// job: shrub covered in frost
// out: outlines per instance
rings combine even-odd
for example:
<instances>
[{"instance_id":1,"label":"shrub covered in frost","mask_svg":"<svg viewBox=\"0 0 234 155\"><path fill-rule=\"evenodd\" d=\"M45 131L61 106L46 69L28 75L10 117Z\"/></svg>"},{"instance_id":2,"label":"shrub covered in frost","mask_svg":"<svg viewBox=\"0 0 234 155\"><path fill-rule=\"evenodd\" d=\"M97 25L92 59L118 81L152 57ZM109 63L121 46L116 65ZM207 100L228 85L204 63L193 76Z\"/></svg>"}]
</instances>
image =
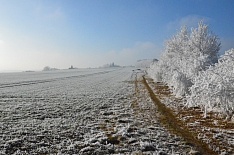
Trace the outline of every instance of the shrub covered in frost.
<instances>
[{"instance_id":1,"label":"shrub covered in frost","mask_svg":"<svg viewBox=\"0 0 234 155\"><path fill-rule=\"evenodd\" d=\"M218 52L220 48L220 43L218 38L209 31L208 26L201 22L198 24L198 28L192 29L190 33L186 27L182 27L180 31L174 36L166 42L165 50L162 55L160 59L157 63L152 64L148 72L151 77L156 81L162 81L166 83L171 87L173 91L176 96L182 96L189 93L189 88L193 85L195 78L200 72L205 70L211 65L218 61Z\"/></svg>"},{"instance_id":2,"label":"shrub covered in frost","mask_svg":"<svg viewBox=\"0 0 234 155\"><path fill-rule=\"evenodd\" d=\"M226 51L224 55L220 58L216 64L205 71L200 72L198 76L194 79L194 84L191 88L191 94L188 98L187 103L188 106L200 105L204 107L206 112L207 111L211 110L216 109L230 117L233 115L234 111L234 49L233 49Z\"/></svg>"}]
</instances>

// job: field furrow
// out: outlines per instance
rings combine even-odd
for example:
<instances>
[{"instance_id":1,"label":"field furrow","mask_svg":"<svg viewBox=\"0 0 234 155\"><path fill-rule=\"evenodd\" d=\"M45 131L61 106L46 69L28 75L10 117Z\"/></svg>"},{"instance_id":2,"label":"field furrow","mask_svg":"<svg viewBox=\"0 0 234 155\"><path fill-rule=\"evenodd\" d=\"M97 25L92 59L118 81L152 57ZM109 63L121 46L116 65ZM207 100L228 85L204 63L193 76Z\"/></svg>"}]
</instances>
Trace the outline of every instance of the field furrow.
<instances>
[{"instance_id":1,"label":"field furrow","mask_svg":"<svg viewBox=\"0 0 234 155\"><path fill-rule=\"evenodd\" d=\"M25 75L15 73L13 78L11 77L7 84L4 80L0 82L2 86L10 85L0 89L0 154L98 154L151 154L155 153L162 154L187 154L194 148L188 144L181 138L171 134L160 123L157 118L157 109L152 101L143 84L135 85L135 80L132 75L132 68L118 68L114 69L100 69L83 71L75 70L63 72L59 71L47 73L47 77L38 73L33 73L39 76L24 80ZM27 81L39 81L38 77L41 77L48 82L39 82L31 84L21 84Z\"/></svg>"}]
</instances>

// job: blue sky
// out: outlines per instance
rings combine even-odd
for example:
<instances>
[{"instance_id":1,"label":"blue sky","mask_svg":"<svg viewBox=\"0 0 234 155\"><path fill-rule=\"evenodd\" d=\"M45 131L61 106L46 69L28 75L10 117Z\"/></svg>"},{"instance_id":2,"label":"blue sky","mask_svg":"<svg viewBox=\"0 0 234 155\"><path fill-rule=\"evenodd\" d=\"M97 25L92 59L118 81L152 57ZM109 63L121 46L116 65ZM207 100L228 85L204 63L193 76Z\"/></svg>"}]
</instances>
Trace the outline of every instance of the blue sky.
<instances>
[{"instance_id":1,"label":"blue sky","mask_svg":"<svg viewBox=\"0 0 234 155\"><path fill-rule=\"evenodd\" d=\"M96 67L113 62L120 65L134 65L138 59L159 58L164 46L164 42L179 30L182 25L186 25L189 27L196 27L198 22L202 20L209 25L211 30L221 39L222 45L221 53L224 51L233 47L234 39L234 0L133 0L0 0L0 71L13 70L40 70L45 66L60 68L67 68L71 65L78 67Z\"/></svg>"}]
</instances>

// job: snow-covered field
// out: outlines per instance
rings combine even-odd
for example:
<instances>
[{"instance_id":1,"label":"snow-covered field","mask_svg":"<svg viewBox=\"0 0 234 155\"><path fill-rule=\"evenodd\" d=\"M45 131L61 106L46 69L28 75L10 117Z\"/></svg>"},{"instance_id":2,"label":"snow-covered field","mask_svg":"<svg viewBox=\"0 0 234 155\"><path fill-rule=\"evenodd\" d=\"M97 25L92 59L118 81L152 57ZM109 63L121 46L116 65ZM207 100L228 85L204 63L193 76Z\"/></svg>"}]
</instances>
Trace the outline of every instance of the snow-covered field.
<instances>
[{"instance_id":1,"label":"snow-covered field","mask_svg":"<svg viewBox=\"0 0 234 155\"><path fill-rule=\"evenodd\" d=\"M107 68L105 69L85 69L65 70L46 72L33 72L0 74L0 154L104 154L131 154L144 152L150 154L168 154L175 153L186 154L191 150L191 146L187 145L180 138L170 134L167 130L160 125L156 118L153 119L156 109L145 90L140 94L136 94L134 83L131 77L133 68ZM144 86L138 85L139 89Z\"/></svg>"}]
</instances>

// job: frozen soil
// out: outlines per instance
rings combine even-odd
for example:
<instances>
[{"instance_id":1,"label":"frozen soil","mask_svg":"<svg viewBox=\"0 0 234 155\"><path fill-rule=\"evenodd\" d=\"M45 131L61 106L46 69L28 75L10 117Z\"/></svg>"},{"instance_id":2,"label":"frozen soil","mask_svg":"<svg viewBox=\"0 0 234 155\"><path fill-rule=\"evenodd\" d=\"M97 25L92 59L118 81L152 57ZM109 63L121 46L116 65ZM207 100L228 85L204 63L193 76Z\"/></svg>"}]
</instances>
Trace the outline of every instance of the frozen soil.
<instances>
[{"instance_id":1,"label":"frozen soil","mask_svg":"<svg viewBox=\"0 0 234 155\"><path fill-rule=\"evenodd\" d=\"M146 89L143 84L132 77L132 68L118 68L116 69L97 70L79 72L79 70L75 70L64 72L59 71L47 72L42 79L36 78L41 74L37 73L37 77L31 76L33 78L24 79L25 74L32 74L34 73L8 74L4 75L5 79L0 84L0 155L11 154L104 154L158 154L162 155L167 154L199 154L194 148L192 144L185 142L182 138L170 133L158 120L159 114ZM11 80L7 81L8 75ZM45 71L40 73L45 74Z\"/></svg>"},{"instance_id":2,"label":"frozen soil","mask_svg":"<svg viewBox=\"0 0 234 155\"><path fill-rule=\"evenodd\" d=\"M150 79L148 77L147 81L150 86L154 92L166 106L173 110L174 114L175 114L177 119L181 120L196 137L200 140L208 145L210 149L214 150L217 154L226 155L234 155L234 123L230 120L226 120L225 117L215 112L208 112L205 118L204 110L198 107L187 108L184 103L186 103L185 99L181 98L176 98L165 84L161 83L155 83Z\"/></svg>"}]
</instances>

